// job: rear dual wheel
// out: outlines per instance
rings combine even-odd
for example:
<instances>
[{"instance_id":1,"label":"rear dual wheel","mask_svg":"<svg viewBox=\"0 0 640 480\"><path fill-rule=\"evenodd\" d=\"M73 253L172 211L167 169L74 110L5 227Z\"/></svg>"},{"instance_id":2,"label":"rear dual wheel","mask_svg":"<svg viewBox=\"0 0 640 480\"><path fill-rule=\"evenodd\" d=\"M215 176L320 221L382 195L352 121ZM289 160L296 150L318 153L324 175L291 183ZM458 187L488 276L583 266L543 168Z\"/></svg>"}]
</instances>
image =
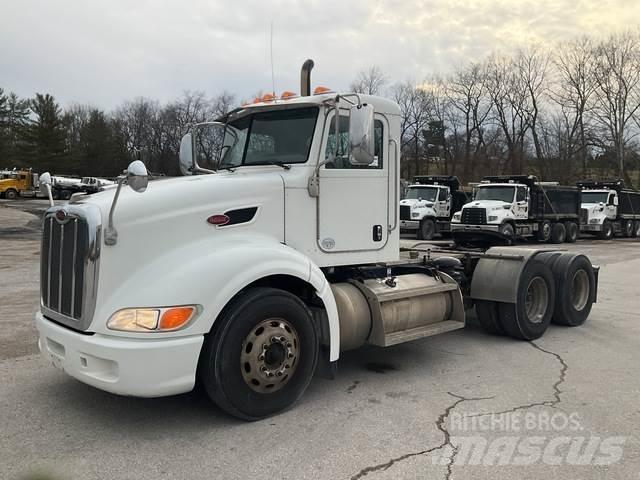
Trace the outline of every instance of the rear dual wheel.
<instances>
[{"instance_id":1,"label":"rear dual wheel","mask_svg":"<svg viewBox=\"0 0 640 480\"><path fill-rule=\"evenodd\" d=\"M622 232L624 237L629 238L633 237L635 232L634 230L635 226L634 221L632 220L627 220L623 223L622 228Z\"/></svg>"},{"instance_id":2,"label":"rear dual wheel","mask_svg":"<svg viewBox=\"0 0 640 480\"><path fill-rule=\"evenodd\" d=\"M587 319L595 300L596 290L595 272L588 258L580 254L553 252L545 252L538 255L526 265L519 280L516 304L481 300L476 302L476 311L479 323L487 331L492 334L505 335L524 340L533 340L540 337L546 330L550 322L567 326L578 326L583 324Z\"/></svg>"},{"instance_id":3,"label":"rear dual wheel","mask_svg":"<svg viewBox=\"0 0 640 480\"><path fill-rule=\"evenodd\" d=\"M211 399L225 412L245 420L256 420L278 413L293 404L303 394L310 382L316 367L319 348L318 336L309 309L300 299L286 291L261 287L248 290L234 300L216 322L213 330L207 337L200 360L199 377Z\"/></svg>"}]
</instances>

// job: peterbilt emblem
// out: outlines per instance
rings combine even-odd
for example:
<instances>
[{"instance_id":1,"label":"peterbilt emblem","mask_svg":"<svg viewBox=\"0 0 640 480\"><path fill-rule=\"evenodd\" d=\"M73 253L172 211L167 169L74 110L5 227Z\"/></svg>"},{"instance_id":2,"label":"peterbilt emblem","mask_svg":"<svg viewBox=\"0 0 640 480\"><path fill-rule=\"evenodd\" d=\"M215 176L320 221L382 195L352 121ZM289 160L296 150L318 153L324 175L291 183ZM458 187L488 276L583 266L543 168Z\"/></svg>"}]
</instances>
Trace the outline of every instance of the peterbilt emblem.
<instances>
[{"instance_id":1,"label":"peterbilt emblem","mask_svg":"<svg viewBox=\"0 0 640 480\"><path fill-rule=\"evenodd\" d=\"M61 223L65 222L67 219L67 212L63 209L56 211L55 216L56 220Z\"/></svg>"}]
</instances>

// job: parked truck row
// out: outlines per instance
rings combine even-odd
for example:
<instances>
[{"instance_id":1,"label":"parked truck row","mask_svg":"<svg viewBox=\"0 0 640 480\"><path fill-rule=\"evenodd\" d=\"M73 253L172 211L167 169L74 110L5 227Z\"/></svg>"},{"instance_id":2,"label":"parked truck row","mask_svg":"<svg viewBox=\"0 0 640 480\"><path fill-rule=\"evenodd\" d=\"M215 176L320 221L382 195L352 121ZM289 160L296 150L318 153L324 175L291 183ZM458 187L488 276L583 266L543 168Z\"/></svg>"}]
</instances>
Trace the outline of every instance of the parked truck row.
<instances>
[{"instance_id":1,"label":"parked truck row","mask_svg":"<svg viewBox=\"0 0 640 480\"><path fill-rule=\"evenodd\" d=\"M417 231L418 238L429 240L437 233L452 235L455 242L464 245L487 245L499 243L509 244L518 239L529 239L557 244L565 242L572 243L576 241L580 232L593 233L604 239L612 238L616 233L628 237L640 236L640 192L624 189L624 181L581 181L575 186L564 186L554 182L540 182L533 176L490 176L475 184L470 198L460 187L460 183L456 177L436 176L414 177L414 183L408 187L405 199L400 201L400 216L402 230Z\"/></svg>"},{"instance_id":2,"label":"parked truck row","mask_svg":"<svg viewBox=\"0 0 640 480\"><path fill-rule=\"evenodd\" d=\"M533 248L496 247L480 252L400 250L400 107L381 97L349 93L339 94L320 88L311 93L310 74L314 62L307 60L301 71L301 95L269 96L236 109L212 122L194 125L181 141L180 164L184 177L149 183L145 165L135 160L118 180L118 186L90 196L74 196L69 203L50 207L45 214L41 254L41 304L36 316L40 351L51 363L82 382L116 394L153 397L190 391L198 381L220 409L245 420L257 420L288 408L304 393L314 374L333 377L341 352L367 345L386 347L465 327L467 311L474 308L483 327L491 332L529 341L542 336L551 321L572 327L584 323L596 299L598 270L584 255ZM432 210L447 189L419 196ZM223 139L216 148L197 140L210 132ZM212 171L200 167L197 158L216 158L218 167ZM447 218L442 209L434 218Z\"/></svg>"},{"instance_id":3,"label":"parked truck row","mask_svg":"<svg viewBox=\"0 0 640 480\"><path fill-rule=\"evenodd\" d=\"M43 198L47 195L40 186L39 175L30 169L18 169L8 170L0 170L0 197L8 199L14 199L19 197L28 198ZM67 200L75 193L95 193L114 183L113 181L105 179L93 177L83 177L51 176L51 183L50 187L53 198Z\"/></svg>"}]
</instances>

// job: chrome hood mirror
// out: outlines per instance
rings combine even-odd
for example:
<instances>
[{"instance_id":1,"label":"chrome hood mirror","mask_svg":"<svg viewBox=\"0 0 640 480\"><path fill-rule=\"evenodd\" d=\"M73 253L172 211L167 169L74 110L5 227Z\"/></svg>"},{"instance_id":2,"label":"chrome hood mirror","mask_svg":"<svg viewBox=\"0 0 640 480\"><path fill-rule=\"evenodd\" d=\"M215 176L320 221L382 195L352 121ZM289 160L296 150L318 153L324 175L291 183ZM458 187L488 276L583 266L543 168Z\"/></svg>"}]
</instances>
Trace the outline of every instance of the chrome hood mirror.
<instances>
[{"instance_id":1,"label":"chrome hood mirror","mask_svg":"<svg viewBox=\"0 0 640 480\"><path fill-rule=\"evenodd\" d=\"M349 141L350 163L354 165L370 165L374 160L374 109L372 105L364 104L354 106L350 109L349 132Z\"/></svg>"},{"instance_id":2,"label":"chrome hood mirror","mask_svg":"<svg viewBox=\"0 0 640 480\"><path fill-rule=\"evenodd\" d=\"M126 181L130 188L136 192L141 193L145 191L148 185L148 173L146 167L142 161L137 160L130 163L127 169L126 174Z\"/></svg>"},{"instance_id":3,"label":"chrome hood mirror","mask_svg":"<svg viewBox=\"0 0 640 480\"><path fill-rule=\"evenodd\" d=\"M51 189L52 180L51 176L49 172L44 172L39 178L39 185L45 187L50 204L50 206L54 206Z\"/></svg>"},{"instance_id":4,"label":"chrome hood mirror","mask_svg":"<svg viewBox=\"0 0 640 480\"><path fill-rule=\"evenodd\" d=\"M140 193L145 191L148 185L148 172L143 162L139 160L132 161L125 172L117 178L117 188L109 211L108 224L105 230L104 240L106 245L114 245L117 243L118 233L114 225L113 216L120 192L124 183L128 184L133 191Z\"/></svg>"},{"instance_id":5,"label":"chrome hood mirror","mask_svg":"<svg viewBox=\"0 0 640 480\"><path fill-rule=\"evenodd\" d=\"M187 133L182 137L180 145L179 154L179 167L181 174L185 176L189 175L193 175L194 163L192 133Z\"/></svg>"}]
</instances>

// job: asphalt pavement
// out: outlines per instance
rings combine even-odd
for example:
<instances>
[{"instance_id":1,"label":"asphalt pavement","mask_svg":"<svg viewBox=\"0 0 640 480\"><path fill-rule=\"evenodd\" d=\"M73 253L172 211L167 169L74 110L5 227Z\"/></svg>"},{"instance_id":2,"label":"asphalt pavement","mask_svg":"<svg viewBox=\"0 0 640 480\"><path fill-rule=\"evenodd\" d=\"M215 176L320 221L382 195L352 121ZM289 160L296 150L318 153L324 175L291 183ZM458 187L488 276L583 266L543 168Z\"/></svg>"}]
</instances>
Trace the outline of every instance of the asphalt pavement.
<instances>
[{"instance_id":1,"label":"asphalt pavement","mask_svg":"<svg viewBox=\"0 0 640 480\"><path fill-rule=\"evenodd\" d=\"M485 334L472 322L462 330L384 349L368 347L342 355L336 380L315 379L299 403L280 415L254 423L241 422L223 414L199 392L159 399L138 399L112 395L79 383L49 365L39 356L33 318L38 302L39 218L47 203L37 200L11 202L1 200L0 205L0 396L0 478L103 479L147 479L170 478L201 479L528 479L565 479L640 478L640 374L640 239L586 240L562 248L583 252L601 267L599 297L585 326L574 328L552 326L540 340L525 342ZM408 237L403 245L417 243Z\"/></svg>"}]
</instances>

